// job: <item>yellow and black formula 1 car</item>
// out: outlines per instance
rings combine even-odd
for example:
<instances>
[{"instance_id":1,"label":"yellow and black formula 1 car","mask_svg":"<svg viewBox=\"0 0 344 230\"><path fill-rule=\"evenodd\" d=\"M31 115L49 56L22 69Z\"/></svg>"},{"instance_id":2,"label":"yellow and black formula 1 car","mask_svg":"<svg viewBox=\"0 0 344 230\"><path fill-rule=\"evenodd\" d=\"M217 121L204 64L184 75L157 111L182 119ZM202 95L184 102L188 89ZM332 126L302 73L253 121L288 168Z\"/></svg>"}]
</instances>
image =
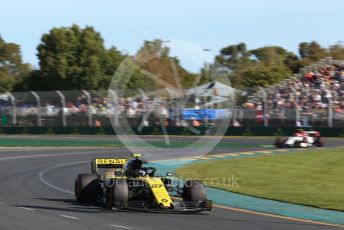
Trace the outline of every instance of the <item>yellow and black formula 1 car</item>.
<instances>
[{"instance_id":1,"label":"yellow and black formula 1 car","mask_svg":"<svg viewBox=\"0 0 344 230\"><path fill-rule=\"evenodd\" d=\"M204 186L201 181L193 180L185 181L184 186L173 185L170 173L166 176L155 176L156 168L150 167L144 167L145 162L142 159L140 154L133 154L133 158L129 159L115 158L103 158L93 159L92 164L92 174L79 174L75 182L75 194L77 202L95 202L104 205L109 209L115 209L117 210L126 209L150 211L189 212L198 212L208 210L212 210L212 202L206 199Z\"/></svg>"}]
</instances>

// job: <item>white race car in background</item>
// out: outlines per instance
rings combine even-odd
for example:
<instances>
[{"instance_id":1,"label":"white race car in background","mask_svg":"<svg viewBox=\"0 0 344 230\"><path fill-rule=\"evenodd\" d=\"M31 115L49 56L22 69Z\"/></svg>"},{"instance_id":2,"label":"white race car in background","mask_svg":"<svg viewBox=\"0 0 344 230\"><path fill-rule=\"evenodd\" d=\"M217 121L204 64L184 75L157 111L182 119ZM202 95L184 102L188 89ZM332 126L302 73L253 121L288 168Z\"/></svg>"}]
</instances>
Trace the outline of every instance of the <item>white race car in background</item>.
<instances>
[{"instance_id":1,"label":"white race car in background","mask_svg":"<svg viewBox=\"0 0 344 230\"><path fill-rule=\"evenodd\" d=\"M306 148L314 146L321 147L325 146L324 145L323 137L322 139L319 131L308 131L298 130L293 136L285 138L276 138L274 145L279 148L289 147L300 148Z\"/></svg>"}]
</instances>

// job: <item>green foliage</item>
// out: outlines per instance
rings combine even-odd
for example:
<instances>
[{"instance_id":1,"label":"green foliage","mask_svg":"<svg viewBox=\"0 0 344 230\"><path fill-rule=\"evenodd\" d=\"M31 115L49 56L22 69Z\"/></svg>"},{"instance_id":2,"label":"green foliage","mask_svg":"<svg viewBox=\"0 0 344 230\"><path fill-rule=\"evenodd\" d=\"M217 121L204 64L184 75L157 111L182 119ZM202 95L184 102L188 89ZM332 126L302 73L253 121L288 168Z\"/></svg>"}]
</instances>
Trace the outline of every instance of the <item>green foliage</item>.
<instances>
[{"instance_id":1,"label":"green foliage","mask_svg":"<svg viewBox=\"0 0 344 230\"><path fill-rule=\"evenodd\" d=\"M154 89L155 85L155 82L151 79L146 76L141 72L137 69L135 69L129 80L126 85L126 88L129 89L135 90L139 89L146 90Z\"/></svg>"},{"instance_id":2,"label":"green foliage","mask_svg":"<svg viewBox=\"0 0 344 230\"><path fill-rule=\"evenodd\" d=\"M123 58L122 54L114 47L108 50L104 47L103 40L100 34L91 27L87 27L83 29L76 25L71 27L53 28L48 34L44 34L38 47L38 56L40 65L40 69L36 75L32 76L31 81L39 81L38 85L41 91L44 83L44 90L50 90L63 89L67 90L76 89L96 89L108 87L114 72Z\"/></svg>"},{"instance_id":3,"label":"green foliage","mask_svg":"<svg viewBox=\"0 0 344 230\"><path fill-rule=\"evenodd\" d=\"M168 47L164 46L163 45L163 41L160 39L154 39L156 40L149 41L145 40L143 44L139 49L137 52L136 57L138 59L147 61L148 59L159 58L168 58L169 56L170 49Z\"/></svg>"},{"instance_id":4,"label":"green foliage","mask_svg":"<svg viewBox=\"0 0 344 230\"><path fill-rule=\"evenodd\" d=\"M191 73L182 67L178 58L170 56L170 49L164 45L163 41L159 39L144 42L136 54L130 57L129 72L116 74L120 88L151 90L158 88L178 88L180 83L183 89L192 87L196 79L200 76L199 84L211 81L210 77L211 73L221 74L221 78L225 79L229 77L233 87L245 89L268 86L288 78L294 73L298 73L300 68L311 64L326 57L331 57L336 60L344 60L344 47L340 42L325 48L315 41L299 43L299 56L278 46L267 46L249 50L245 43L232 44L222 48L212 64L208 64L202 69L200 75ZM19 45L12 43L7 43L0 37L0 92L15 90L19 91L38 90L54 90L95 89L108 88L118 67L126 57L115 47L105 48L101 35L92 27L80 28L77 24L70 27L54 28L42 36L41 41L37 48L39 61L39 69L32 71L29 65L22 62Z\"/></svg>"},{"instance_id":5,"label":"green foliage","mask_svg":"<svg viewBox=\"0 0 344 230\"><path fill-rule=\"evenodd\" d=\"M224 66L230 70L230 79L233 86L239 88L267 86L275 83L287 77L292 73L291 69L296 67L297 56L292 53L287 51L281 47L275 46L269 46L251 50L246 50L246 46L243 42L237 45L232 45L224 48L219 52L221 53L217 58Z\"/></svg>"},{"instance_id":6,"label":"green foliage","mask_svg":"<svg viewBox=\"0 0 344 230\"><path fill-rule=\"evenodd\" d=\"M316 41L314 41L307 43L308 42L303 42L299 44L299 52L301 59L300 61L302 66L306 66L311 64L321 59L325 58L329 55L326 48L321 47Z\"/></svg>"},{"instance_id":7,"label":"green foliage","mask_svg":"<svg viewBox=\"0 0 344 230\"><path fill-rule=\"evenodd\" d=\"M0 35L0 92L4 92L13 90L14 85L19 81L21 81L31 70L29 65L23 63L21 55L20 46L14 43L6 43Z\"/></svg>"},{"instance_id":8,"label":"green foliage","mask_svg":"<svg viewBox=\"0 0 344 230\"><path fill-rule=\"evenodd\" d=\"M220 51L220 55L217 58L217 60L221 63L225 64L228 68L233 69L240 63L241 63L246 60L247 62L247 57L249 54L246 49L246 44L244 43L240 43L236 45L231 45L221 49Z\"/></svg>"},{"instance_id":9,"label":"green foliage","mask_svg":"<svg viewBox=\"0 0 344 230\"><path fill-rule=\"evenodd\" d=\"M341 44L336 44L329 47L329 56L330 56L335 60L344 60L344 46Z\"/></svg>"},{"instance_id":10,"label":"green foliage","mask_svg":"<svg viewBox=\"0 0 344 230\"><path fill-rule=\"evenodd\" d=\"M185 89L191 87L197 76L197 75L191 73L182 67L178 58L170 56L170 49L163 45L163 41L159 39L156 39L152 41L145 41L136 54L133 58L133 60L138 70L132 78L128 86L130 88L151 89L155 87L159 88L164 87L174 88L178 88L180 83L181 87ZM146 74L148 71L149 75Z\"/></svg>"},{"instance_id":11,"label":"green foliage","mask_svg":"<svg viewBox=\"0 0 344 230\"><path fill-rule=\"evenodd\" d=\"M265 87L278 82L284 79L288 76L290 76L291 72L288 68L282 65L270 66L263 64L256 64L258 65L254 65L250 68L244 69L241 73L242 77L240 78L241 84L247 87L253 88L258 87Z\"/></svg>"},{"instance_id":12,"label":"green foliage","mask_svg":"<svg viewBox=\"0 0 344 230\"><path fill-rule=\"evenodd\" d=\"M303 42L299 44L299 53L302 59L306 59L307 58L311 60L316 61L326 57L327 55L327 50L319 45L316 41L313 41L309 43L305 42Z\"/></svg>"}]
</instances>

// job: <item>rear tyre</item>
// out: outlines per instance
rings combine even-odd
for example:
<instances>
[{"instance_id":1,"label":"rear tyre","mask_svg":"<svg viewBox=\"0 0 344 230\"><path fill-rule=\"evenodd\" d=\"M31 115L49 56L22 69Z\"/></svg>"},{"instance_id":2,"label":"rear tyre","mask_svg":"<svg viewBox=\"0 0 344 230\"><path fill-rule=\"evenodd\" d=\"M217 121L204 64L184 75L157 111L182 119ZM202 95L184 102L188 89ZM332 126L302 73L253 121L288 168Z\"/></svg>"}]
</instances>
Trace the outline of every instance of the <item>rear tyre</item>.
<instances>
[{"instance_id":1,"label":"rear tyre","mask_svg":"<svg viewBox=\"0 0 344 230\"><path fill-rule=\"evenodd\" d=\"M80 202L94 202L97 200L98 194L99 189L97 188L99 187L98 182L98 178L96 174L79 174L75 182L75 196L77 201Z\"/></svg>"},{"instance_id":2,"label":"rear tyre","mask_svg":"<svg viewBox=\"0 0 344 230\"><path fill-rule=\"evenodd\" d=\"M114 205L113 196L113 188L107 188L106 193L106 205L105 203L106 208L110 210L112 209Z\"/></svg>"},{"instance_id":3,"label":"rear tyre","mask_svg":"<svg viewBox=\"0 0 344 230\"><path fill-rule=\"evenodd\" d=\"M128 204L129 190L128 184L126 179L117 179L114 181L114 185L112 189L112 195L111 193L112 199L112 203L111 201L112 206L116 208L117 209L122 209L126 208Z\"/></svg>"},{"instance_id":4,"label":"rear tyre","mask_svg":"<svg viewBox=\"0 0 344 230\"><path fill-rule=\"evenodd\" d=\"M182 196L184 201L195 202L205 202L206 200L206 196L205 189L203 183L197 180L189 180L187 181L186 181L183 188L183 192Z\"/></svg>"}]
</instances>

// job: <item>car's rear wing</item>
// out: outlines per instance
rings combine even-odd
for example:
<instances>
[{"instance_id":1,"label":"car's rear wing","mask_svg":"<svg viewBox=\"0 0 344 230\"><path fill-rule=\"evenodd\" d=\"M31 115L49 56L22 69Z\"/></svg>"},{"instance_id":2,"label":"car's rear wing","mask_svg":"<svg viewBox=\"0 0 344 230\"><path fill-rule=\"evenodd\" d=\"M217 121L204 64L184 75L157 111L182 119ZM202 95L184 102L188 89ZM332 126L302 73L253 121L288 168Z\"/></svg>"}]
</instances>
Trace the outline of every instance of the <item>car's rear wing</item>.
<instances>
[{"instance_id":1,"label":"car's rear wing","mask_svg":"<svg viewBox=\"0 0 344 230\"><path fill-rule=\"evenodd\" d=\"M98 174L100 168L101 169L107 168L110 169L118 169L118 168L122 169L124 165L127 161L129 159L123 158L94 158L92 161L92 173L94 173Z\"/></svg>"}]
</instances>

